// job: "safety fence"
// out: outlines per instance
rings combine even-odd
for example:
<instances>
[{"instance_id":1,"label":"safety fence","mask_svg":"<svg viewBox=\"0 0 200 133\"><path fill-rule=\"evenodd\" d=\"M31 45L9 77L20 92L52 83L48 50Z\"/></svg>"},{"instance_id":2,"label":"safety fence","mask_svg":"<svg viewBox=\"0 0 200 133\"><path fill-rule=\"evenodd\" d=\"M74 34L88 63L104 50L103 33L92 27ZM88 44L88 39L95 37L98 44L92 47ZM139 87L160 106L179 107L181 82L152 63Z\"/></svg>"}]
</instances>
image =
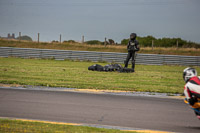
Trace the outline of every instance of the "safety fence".
<instances>
[{"instance_id":1,"label":"safety fence","mask_svg":"<svg viewBox=\"0 0 200 133\"><path fill-rule=\"evenodd\" d=\"M44 59L51 58L57 60L64 60L68 59L73 60L93 61L95 62L100 61L111 62L120 63L124 63L125 59L126 59L127 53L104 52L100 52L82 51L62 50L44 49L24 48L22 48L4 47L0 47L0 57L8 57L13 56L11 57L31 58L40 58ZM162 65L166 64L169 65L176 65L195 66L200 66L200 56L189 56L169 55L149 54L137 54L136 59L136 64L157 65Z\"/></svg>"}]
</instances>

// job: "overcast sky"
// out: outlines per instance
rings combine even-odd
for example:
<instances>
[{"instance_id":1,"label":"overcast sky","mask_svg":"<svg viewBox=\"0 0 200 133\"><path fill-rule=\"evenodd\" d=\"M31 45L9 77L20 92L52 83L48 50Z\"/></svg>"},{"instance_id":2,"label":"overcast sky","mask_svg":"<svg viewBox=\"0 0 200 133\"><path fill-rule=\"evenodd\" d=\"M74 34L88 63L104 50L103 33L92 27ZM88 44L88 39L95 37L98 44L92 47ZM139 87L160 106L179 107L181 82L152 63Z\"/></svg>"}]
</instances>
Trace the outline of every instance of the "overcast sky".
<instances>
[{"instance_id":1,"label":"overcast sky","mask_svg":"<svg viewBox=\"0 0 200 133\"><path fill-rule=\"evenodd\" d=\"M81 40L81 36L84 35L86 40L93 40L95 39L103 41L105 37L114 39L114 40L119 42L125 38L129 38L130 33L134 32L141 36L151 35L158 38L167 37L180 37L184 39L200 43L200 0L0 0L0 36L7 36L8 33L15 33L17 37L19 32L22 32L22 35L28 35L35 40L37 39L37 33L39 32L41 37L41 41L46 41L59 40L59 34L62 34L62 40Z\"/></svg>"}]
</instances>

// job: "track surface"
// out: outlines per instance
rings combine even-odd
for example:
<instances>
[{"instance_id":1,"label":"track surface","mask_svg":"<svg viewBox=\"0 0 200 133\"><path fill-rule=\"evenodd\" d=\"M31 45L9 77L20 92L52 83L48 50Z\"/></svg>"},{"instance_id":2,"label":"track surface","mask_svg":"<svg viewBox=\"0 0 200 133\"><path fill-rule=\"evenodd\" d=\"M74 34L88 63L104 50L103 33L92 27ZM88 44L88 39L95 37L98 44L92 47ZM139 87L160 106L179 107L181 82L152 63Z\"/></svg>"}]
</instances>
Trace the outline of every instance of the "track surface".
<instances>
[{"instance_id":1,"label":"track surface","mask_svg":"<svg viewBox=\"0 0 200 133\"><path fill-rule=\"evenodd\" d=\"M95 124L117 126L158 130L178 132L193 133L200 133L200 122L195 116L193 112L187 105L183 103L183 100L147 97L133 96L122 96L103 94L90 94L84 93L66 92L44 91L22 90L4 89L0 89L0 117L11 117L31 119L36 119L54 121L76 123L80 123Z\"/></svg>"}]
</instances>

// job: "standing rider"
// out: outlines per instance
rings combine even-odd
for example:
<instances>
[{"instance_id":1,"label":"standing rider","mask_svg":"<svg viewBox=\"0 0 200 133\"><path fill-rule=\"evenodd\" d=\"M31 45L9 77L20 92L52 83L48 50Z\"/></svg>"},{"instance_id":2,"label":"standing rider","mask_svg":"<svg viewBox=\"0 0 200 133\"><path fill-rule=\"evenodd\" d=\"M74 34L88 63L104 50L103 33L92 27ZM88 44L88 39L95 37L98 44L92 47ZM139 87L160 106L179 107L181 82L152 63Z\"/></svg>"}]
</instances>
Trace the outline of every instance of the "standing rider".
<instances>
[{"instance_id":1,"label":"standing rider","mask_svg":"<svg viewBox=\"0 0 200 133\"><path fill-rule=\"evenodd\" d=\"M184 88L184 92L186 99L185 97L185 102L191 105L195 112L195 113L200 120L200 102L199 104L198 100L200 97L200 77L197 76L197 71L193 68L187 67L189 68L184 69L183 74L183 79L184 79L186 83Z\"/></svg>"},{"instance_id":2,"label":"standing rider","mask_svg":"<svg viewBox=\"0 0 200 133\"><path fill-rule=\"evenodd\" d=\"M135 61L136 55L136 51L139 51L140 50L139 45L139 43L136 39L137 36L136 33L131 33L130 35L130 39L127 46L128 53L125 63L125 67L126 69L128 67L128 63L131 57L132 59L132 68L134 72L135 66Z\"/></svg>"}]
</instances>

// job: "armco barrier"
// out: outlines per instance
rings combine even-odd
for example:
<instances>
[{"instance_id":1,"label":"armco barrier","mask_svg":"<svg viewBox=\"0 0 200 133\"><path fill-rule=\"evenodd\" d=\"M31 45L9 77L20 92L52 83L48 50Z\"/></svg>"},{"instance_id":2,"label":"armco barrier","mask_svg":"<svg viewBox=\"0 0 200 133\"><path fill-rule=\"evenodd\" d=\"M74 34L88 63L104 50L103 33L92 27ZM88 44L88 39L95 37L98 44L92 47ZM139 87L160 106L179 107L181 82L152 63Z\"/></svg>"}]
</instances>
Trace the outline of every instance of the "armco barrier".
<instances>
[{"instance_id":1,"label":"armco barrier","mask_svg":"<svg viewBox=\"0 0 200 133\"><path fill-rule=\"evenodd\" d=\"M62 60L69 59L76 60L76 59L80 60L99 61L113 62L120 63L124 63L125 58L126 60L127 53L104 52L100 52L82 51L61 50L44 49L24 48L3 47L0 47L0 57L9 57L9 56L25 58L53 58L57 60ZM137 54L136 59L136 64L160 65L168 64L171 65L177 65L196 66L200 66L200 56L187 56L169 55L149 54Z\"/></svg>"}]
</instances>

